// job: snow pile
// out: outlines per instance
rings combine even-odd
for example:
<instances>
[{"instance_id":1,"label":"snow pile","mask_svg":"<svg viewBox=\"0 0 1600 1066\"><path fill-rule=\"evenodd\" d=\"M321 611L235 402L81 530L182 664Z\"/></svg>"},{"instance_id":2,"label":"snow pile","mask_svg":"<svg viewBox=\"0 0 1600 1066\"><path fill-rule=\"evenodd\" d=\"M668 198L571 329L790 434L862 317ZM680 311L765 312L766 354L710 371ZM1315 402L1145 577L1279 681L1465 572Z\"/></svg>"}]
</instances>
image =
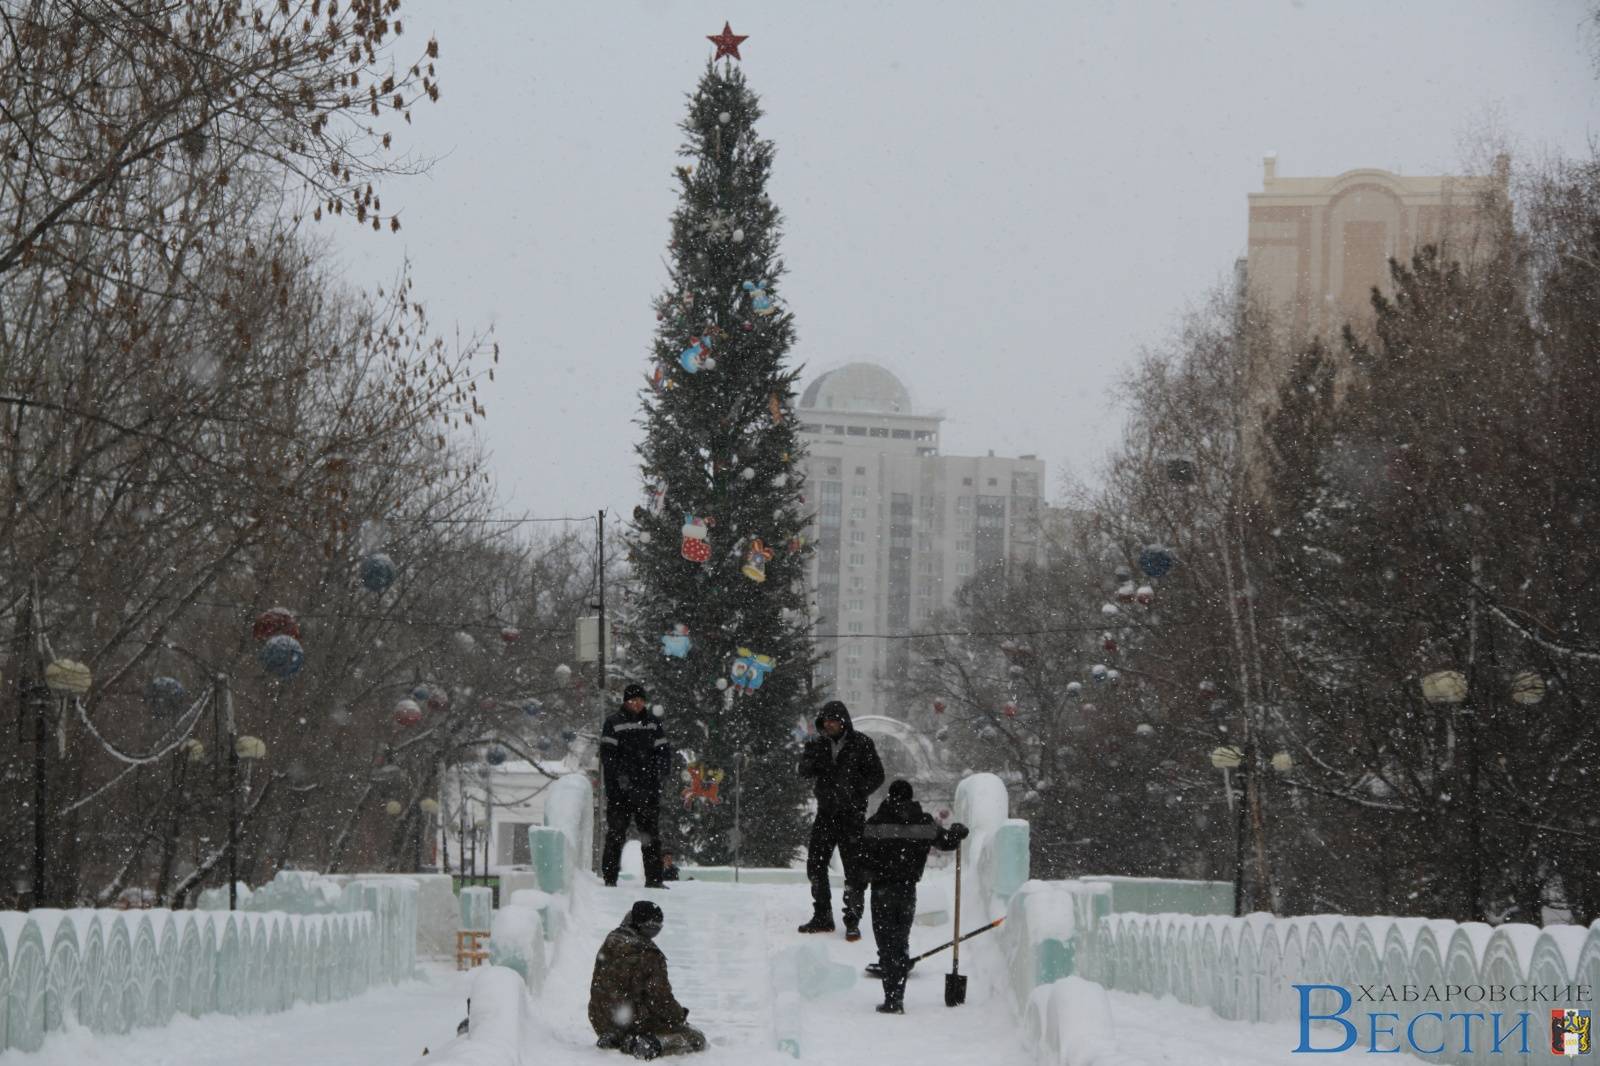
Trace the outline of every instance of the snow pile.
<instances>
[{"instance_id":1,"label":"snow pile","mask_svg":"<svg viewBox=\"0 0 1600 1066\"><path fill-rule=\"evenodd\" d=\"M1012 897L1005 921L996 934L1006 962L1013 999L1019 1011L1026 1009L1034 990L1075 972L1079 954L1085 950L1084 934L1095 928L1099 918L1110 913L1110 886L1077 882L1048 882L1031 880L1024 883Z\"/></svg>"},{"instance_id":2,"label":"snow pile","mask_svg":"<svg viewBox=\"0 0 1600 1066\"><path fill-rule=\"evenodd\" d=\"M497 909L493 917L489 947L491 965L509 968L521 976L530 993L536 995L541 991L547 966L543 923L539 909L514 901ZM526 895L524 889L516 895Z\"/></svg>"},{"instance_id":3,"label":"snow pile","mask_svg":"<svg viewBox=\"0 0 1600 1066\"><path fill-rule=\"evenodd\" d=\"M545 826L561 831L566 839L563 883L558 886L550 884L541 876L541 887L547 891L571 890L573 873L592 871L593 809L593 790L589 780L584 774L567 774L552 784L548 791L545 807ZM531 837L531 843L539 838Z\"/></svg>"},{"instance_id":4,"label":"snow pile","mask_svg":"<svg viewBox=\"0 0 1600 1066\"><path fill-rule=\"evenodd\" d=\"M967 827L971 833L961 846L963 869L962 897L969 914L990 920L1005 914L1005 902L1028 879L1029 827L1026 820L1008 818L1008 796L1004 782L995 774L981 773L963 778L956 791L954 819Z\"/></svg>"},{"instance_id":5,"label":"snow pile","mask_svg":"<svg viewBox=\"0 0 1600 1066\"><path fill-rule=\"evenodd\" d=\"M1130 1054L1124 1043L1117 1040L1109 1001L1104 987L1081 978L1070 976L1033 990L1029 998L1024 1016L1024 1035L1041 1066L1145 1066L1146 1060Z\"/></svg>"},{"instance_id":6,"label":"snow pile","mask_svg":"<svg viewBox=\"0 0 1600 1066\"><path fill-rule=\"evenodd\" d=\"M534 1048L531 1004L522 977L508 968L490 965L478 968L473 974L469 999L468 1031L443 1047L416 1061L419 1066L531 1066L535 1059L529 1054Z\"/></svg>"}]
</instances>

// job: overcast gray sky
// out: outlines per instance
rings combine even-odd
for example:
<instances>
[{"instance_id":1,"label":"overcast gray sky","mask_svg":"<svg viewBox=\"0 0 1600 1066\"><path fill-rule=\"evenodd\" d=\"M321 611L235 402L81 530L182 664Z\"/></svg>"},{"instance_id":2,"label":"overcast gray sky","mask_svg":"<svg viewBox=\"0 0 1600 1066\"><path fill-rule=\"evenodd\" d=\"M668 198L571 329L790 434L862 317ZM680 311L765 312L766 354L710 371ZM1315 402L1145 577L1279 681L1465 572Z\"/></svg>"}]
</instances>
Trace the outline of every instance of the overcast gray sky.
<instances>
[{"instance_id":1,"label":"overcast gray sky","mask_svg":"<svg viewBox=\"0 0 1600 1066\"><path fill-rule=\"evenodd\" d=\"M442 101L416 110L405 145L438 159L428 176L389 183L382 197L403 210L402 233L345 242L351 278L376 284L407 254L436 328L494 326L503 354L483 433L507 509L541 516L629 510L638 499L636 402L655 323L650 301L661 286L685 94L693 88L725 18L743 35L743 66L767 113L759 129L779 147L769 192L786 216L784 301L798 319L794 359L815 373L857 358L882 363L903 377L919 409L944 411L946 453L1036 453L1049 464L1052 497L1065 469L1089 477L1120 426L1110 387L1143 345L1162 340L1186 305L1199 302L1245 250L1247 193L1260 189L1263 152L1277 151L1280 175L1328 175L1370 165L1418 175L1459 171L1465 136L1491 119L1526 152L1585 152L1600 113L1583 0L1263 0L1225 3L707 2L550 3L527 0L410 0L405 43L419 46L431 30L441 42Z\"/></svg>"}]
</instances>

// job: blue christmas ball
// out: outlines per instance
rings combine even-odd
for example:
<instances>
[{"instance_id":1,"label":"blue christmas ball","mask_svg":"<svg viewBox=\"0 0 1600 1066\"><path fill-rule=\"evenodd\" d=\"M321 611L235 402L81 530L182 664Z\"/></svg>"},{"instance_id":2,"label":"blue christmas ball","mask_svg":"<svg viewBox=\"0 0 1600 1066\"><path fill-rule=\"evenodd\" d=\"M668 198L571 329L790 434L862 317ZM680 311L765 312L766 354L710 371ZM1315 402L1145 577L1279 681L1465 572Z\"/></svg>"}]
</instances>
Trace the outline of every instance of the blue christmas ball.
<instances>
[{"instance_id":1,"label":"blue christmas ball","mask_svg":"<svg viewBox=\"0 0 1600 1066\"><path fill-rule=\"evenodd\" d=\"M279 634L268 639L262 646L259 653L261 663L268 672L280 678L288 678L295 674L302 668L304 661L304 652L300 643L294 638L285 634Z\"/></svg>"},{"instance_id":2,"label":"blue christmas ball","mask_svg":"<svg viewBox=\"0 0 1600 1066\"><path fill-rule=\"evenodd\" d=\"M1174 564L1175 560L1170 550L1160 544L1153 544L1145 547L1140 553L1138 560L1139 567L1149 578L1160 578L1170 571Z\"/></svg>"},{"instance_id":3,"label":"blue christmas ball","mask_svg":"<svg viewBox=\"0 0 1600 1066\"><path fill-rule=\"evenodd\" d=\"M552 746L552 741L547 737L540 737L535 743L536 748L541 752L548 752Z\"/></svg>"},{"instance_id":4,"label":"blue christmas ball","mask_svg":"<svg viewBox=\"0 0 1600 1066\"><path fill-rule=\"evenodd\" d=\"M412 689L411 695L413 699L422 704L426 704L432 694L430 688L425 685L419 685Z\"/></svg>"},{"instance_id":5,"label":"blue christmas ball","mask_svg":"<svg viewBox=\"0 0 1600 1066\"><path fill-rule=\"evenodd\" d=\"M376 593L380 593L388 589L393 583L397 574L397 569L392 559L383 553L374 553L364 558L360 566L360 579L365 588Z\"/></svg>"},{"instance_id":6,"label":"blue christmas ball","mask_svg":"<svg viewBox=\"0 0 1600 1066\"><path fill-rule=\"evenodd\" d=\"M507 752L502 748L498 746L492 746L485 752L485 759L488 764L495 766L503 765L507 758Z\"/></svg>"},{"instance_id":7,"label":"blue christmas ball","mask_svg":"<svg viewBox=\"0 0 1600 1066\"><path fill-rule=\"evenodd\" d=\"M530 718L536 718L542 714L544 710L542 704L539 700L530 698L522 702L521 706L525 715Z\"/></svg>"},{"instance_id":8,"label":"blue christmas ball","mask_svg":"<svg viewBox=\"0 0 1600 1066\"><path fill-rule=\"evenodd\" d=\"M148 684L146 691L146 698L156 712L177 712L187 705L188 697L185 687L178 679L168 676L157 676Z\"/></svg>"},{"instance_id":9,"label":"blue christmas ball","mask_svg":"<svg viewBox=\"0 0 1600 1066\"><path fill-rule=\"evenodd\" d=\"M563 741L569 744L576 740L578 735L576 730L566 729L561 731L561 737Z\"/></svg>"}]
</instances>

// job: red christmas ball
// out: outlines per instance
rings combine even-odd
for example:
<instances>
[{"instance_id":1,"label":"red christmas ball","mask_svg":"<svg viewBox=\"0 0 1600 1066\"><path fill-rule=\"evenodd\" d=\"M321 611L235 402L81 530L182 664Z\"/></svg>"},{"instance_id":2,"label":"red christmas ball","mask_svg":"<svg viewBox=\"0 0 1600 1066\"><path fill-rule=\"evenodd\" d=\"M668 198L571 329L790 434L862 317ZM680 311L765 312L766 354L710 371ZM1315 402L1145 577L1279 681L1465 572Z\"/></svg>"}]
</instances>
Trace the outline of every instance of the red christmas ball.
<instances>
[{"instance_id":1,"label":"red christmas ball","mask_svg":"<svg viewBox=\"0 0 1600 1066\"><path fill-rule=\"evenodd\" d=\"M932 708L935 714L942 714L945 710L945 702L937 699L932 702Z\"/></svg>"},{"instance_id":2,"label":"red christmas ball","mask_svg":"<svg viewBox=\"0 0 1600 1066\"><path fill-rule=\"evenodd\" d=\"M293 613L283 607L275 607L267 610L257 617L252 627L252 637L258 641L265 641L275 636L286 635L298 640L301 634L301 630Z\"/></svg>"},{"instance_id":3,"label":"red christmas ball","mask_svg":"<svg viewBox=\"0 0 1600 1066\"><path fill-rule=\"evenodd\" d=\"M1007 702L1003 708L1004 715L1008 718L1013 718L1017 716L1018 710L1017 705L1013 702Z\"/></svg>"}]
</instances>

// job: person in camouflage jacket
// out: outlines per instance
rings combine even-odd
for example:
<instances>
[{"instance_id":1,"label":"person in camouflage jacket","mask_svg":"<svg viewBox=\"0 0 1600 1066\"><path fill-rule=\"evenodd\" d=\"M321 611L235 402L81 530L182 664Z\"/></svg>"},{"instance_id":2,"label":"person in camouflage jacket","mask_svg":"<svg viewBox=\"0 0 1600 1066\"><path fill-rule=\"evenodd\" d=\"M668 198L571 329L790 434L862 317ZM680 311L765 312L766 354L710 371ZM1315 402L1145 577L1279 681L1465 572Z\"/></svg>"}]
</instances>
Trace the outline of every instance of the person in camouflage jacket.
<instances>
[{"instance_id":1,"label":"person in camouflage jacket","mask_svg":"<svg viewBox=\"0 0 1600 1066\"><path fill-rule=\"evenodd\" d=\"M621 1050L642 1059L704 1050L707 1043L703 1033L685 1023L689 1011L678 1002L671 987L665 955L653 941L662 928L664 917L660 907L648 901L636 901L624 921L608 934L596 956L587 1016L598 1037L597 1046Z\"/></svg>"}]
</instances>

